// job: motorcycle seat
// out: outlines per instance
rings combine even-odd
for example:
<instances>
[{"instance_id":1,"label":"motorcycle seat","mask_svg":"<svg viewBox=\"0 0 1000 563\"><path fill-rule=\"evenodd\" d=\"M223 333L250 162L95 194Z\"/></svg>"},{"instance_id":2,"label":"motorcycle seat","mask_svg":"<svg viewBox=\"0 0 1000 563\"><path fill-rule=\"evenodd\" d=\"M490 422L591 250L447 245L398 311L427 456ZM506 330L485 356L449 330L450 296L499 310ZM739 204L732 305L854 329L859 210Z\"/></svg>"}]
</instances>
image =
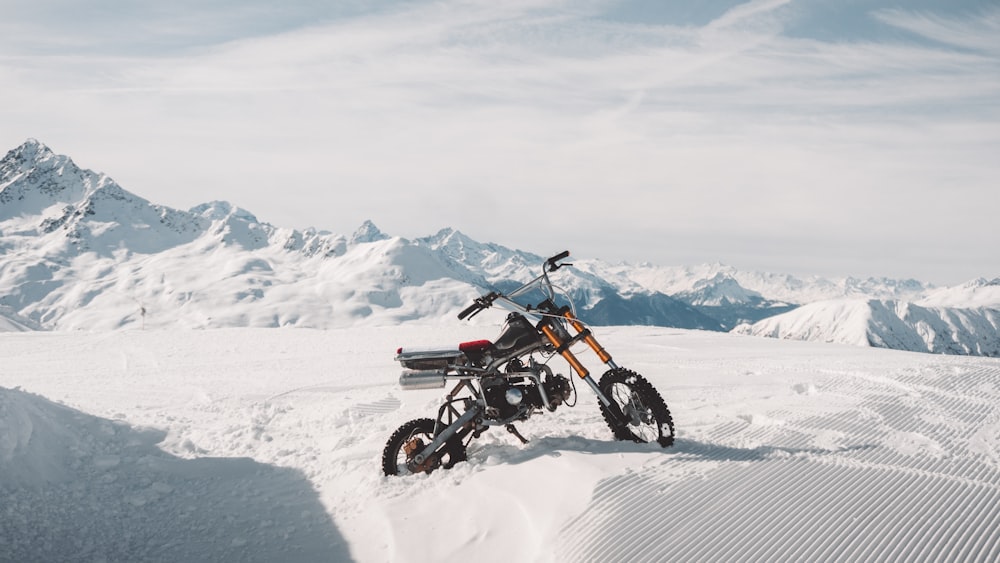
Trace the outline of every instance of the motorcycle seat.
<instances>
[{"instance_id":1,"label":"motorcycle seat","mask_svg":"<svg viewBox=\"0 0 1000 563\"><path fill-rule=\"evenodd\" d=\"M489 340L482 339L484 340L479 340L464 342L459 345L459 349L464 353L480 353L489 349L494 344Z\"/></svg>"},{"instance_id":2,"label":"motorcycle seat","mask_svg":"<svg viewBox=\"0 0 1000 563\"><path fill-rule=\"evenodd\" d=\"M442 359L457 358L463 353L457 345L452 347L403 347L398 349L396 359L402 361L406 360L429 359Z\"/></svg>"},{"instance_id":3,"label":"motorcycle seat","mask_svg":"<svg viewBox=\"0 0 1000 563\"><path fill-rule=\"evenodd\" d=\"M443 368L450 364L454 364L468 354L472 355L481 354L493 345L489 340L477 340L462 343L457 346L443 347L402 347L397 350L396 360L400 362L404 367L411 369L432 369Z\"/></svg>"}]
</instances>

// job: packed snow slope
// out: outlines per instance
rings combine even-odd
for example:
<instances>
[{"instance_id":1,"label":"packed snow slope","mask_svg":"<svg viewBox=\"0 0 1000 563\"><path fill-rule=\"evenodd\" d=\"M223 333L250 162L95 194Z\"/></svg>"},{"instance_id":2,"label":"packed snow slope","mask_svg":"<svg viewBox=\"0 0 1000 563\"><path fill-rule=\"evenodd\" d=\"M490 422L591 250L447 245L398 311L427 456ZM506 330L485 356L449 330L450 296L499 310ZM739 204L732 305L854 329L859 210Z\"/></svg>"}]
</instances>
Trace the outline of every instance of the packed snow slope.
<instances>
[{"instance_id":1,"label":"packed snow slope","mask_svg":"<svg viewBox=\"0 0 1000 563\"><path fill-rule=\"evenodd\" d=\"M944 356L653 327L596 328L595 333L619 363L645 374L667 399L677 425L678 443L669 449L613 441L593 398L581 384L578 406L540 415L517 426L530 441L526 446L504 431L489 431L469 447L469 461L432 474L405 478L381 476L380 452L391 431L409 419L434 415L442 390L399 391L393 352L400 345L431 346L495 336L496 327L418 325L320 330L245 329L84 332L13 332L0 334L0 556L1 561L596 561L997 561L1000 552L1000 359ZM589 352L580 356L593 367L598 363Z\"/></svg>"},{"instance_id":2,"label":"packed snow slope","mask_svg":"<svg viewBox=\"0 0 1000 563\"><path fill-rule=\"evenodd\" d=\"M534 253L476 241L450 228L413 241L383 234L370 221L348 235L276 227L227 202L210 202L185 211L159 205L129 192L106 175L78 167L68 156L58 155L37 140L29 140L0 159L0 311L4 329L16 325L58 330L172 327L288 326L322 328L362 325L392 325L405 320L451 319L474 296L489 289L507 287L534 277L543 258L571 246L571 240ZM572 296L583 318L598 324L645 324L723 331L821 299L845 298L913 300L935 289L914 280L797 278L789 275L743 272L718 263L689 267L617 264L574 257L575 268L564 270L560 282ZM947 307L965 307L957 296Z\"/></svg>"}]
</instances>

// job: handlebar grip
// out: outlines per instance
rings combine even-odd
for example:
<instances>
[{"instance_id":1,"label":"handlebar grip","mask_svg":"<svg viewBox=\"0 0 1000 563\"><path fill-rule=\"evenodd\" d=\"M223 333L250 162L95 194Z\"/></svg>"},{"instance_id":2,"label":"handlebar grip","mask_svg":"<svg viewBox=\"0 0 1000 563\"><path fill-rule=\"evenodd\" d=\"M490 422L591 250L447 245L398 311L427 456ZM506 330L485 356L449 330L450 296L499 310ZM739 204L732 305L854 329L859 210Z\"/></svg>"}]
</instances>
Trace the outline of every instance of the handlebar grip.
<instances>
[{"instance_id":1,"label":"handlebar grip","mask_svg":"<svg viewBox=\"0 0 1000 563\"><path fill-rule=\"evenodd\" d=\"M546 262L547 266L548 264L549 271L553 271L559 267L556 263L561 260L565 259L570 255L570 251L566 250L558 254L549 258Z\"/></svg>"},{"instance_id":2,"label":"handlebar grip","mask_svg":"<svg viewBox=\"0 0 1000 563\"><path fill-rule=\"evenodd\" d=\"M474 303L458 314L458 319L463 320L468 316L474 316L484 309L491 307L493 302L502 295L492 290L490 293L475 299Z\"/></svg>"},{"instance_id":3,"label":"handlebar grip","mask_svg":"<svg viewBox=\"0 0 1000 563\"><path fill-rule=\"evenodd\" d=\"M463 320L478 309L480 309L480 303L474 303L462 311L458 315L458 319Z\"/></svg>"}]
</instances>

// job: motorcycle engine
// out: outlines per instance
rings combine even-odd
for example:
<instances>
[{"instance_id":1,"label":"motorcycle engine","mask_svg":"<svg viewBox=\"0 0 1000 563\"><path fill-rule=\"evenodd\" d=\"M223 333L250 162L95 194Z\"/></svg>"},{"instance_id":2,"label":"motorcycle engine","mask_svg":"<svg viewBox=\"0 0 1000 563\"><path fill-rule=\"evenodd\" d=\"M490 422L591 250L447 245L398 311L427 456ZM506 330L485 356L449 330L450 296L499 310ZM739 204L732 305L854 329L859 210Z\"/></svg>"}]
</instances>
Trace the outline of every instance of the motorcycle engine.
<instances>
[{"instance_id":1,"label":"motorcycle engine","mask_svg":"<svg viewBox=\"0 0 1000 563\"><path fill-rule=\"evenodd\" d=\"M497 420L506 420L516 416L519 412L523 412L526 418L532 408L546 408L538 386L531 377L517 377L517 371L503 378L497 377L483 380L484 395L488 406L495 410ZM572 393L570 381L562 375L546 373L541 385L548 399L550 408L554 409L568 400Z\"/></svg>"}]
</instances>

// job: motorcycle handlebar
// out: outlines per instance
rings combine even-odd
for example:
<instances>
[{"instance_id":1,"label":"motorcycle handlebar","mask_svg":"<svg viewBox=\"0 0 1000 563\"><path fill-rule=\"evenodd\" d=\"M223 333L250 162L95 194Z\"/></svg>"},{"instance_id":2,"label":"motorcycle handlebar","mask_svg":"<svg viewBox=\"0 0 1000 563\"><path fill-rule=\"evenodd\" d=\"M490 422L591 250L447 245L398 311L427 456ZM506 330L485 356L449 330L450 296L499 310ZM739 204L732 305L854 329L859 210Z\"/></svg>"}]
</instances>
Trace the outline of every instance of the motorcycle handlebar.
<instances>
[{"instance_id":1,"label":"motorcycle handlebar","mask_svg":"<svg viewBox=\"0 0 1000 563\"><path fill-rule=\"evenodd\" d=\"M483 310L492 306L493 302L502 295L495 292L491 292L476 299L473 303L458 314L458 319L463 320L474 316ZM564 266L572 264L558 263L570 255L570 251L565 250L547 259L545 263L545 269L549 272L553 272Z\"/></svg>"}]
</instances>

